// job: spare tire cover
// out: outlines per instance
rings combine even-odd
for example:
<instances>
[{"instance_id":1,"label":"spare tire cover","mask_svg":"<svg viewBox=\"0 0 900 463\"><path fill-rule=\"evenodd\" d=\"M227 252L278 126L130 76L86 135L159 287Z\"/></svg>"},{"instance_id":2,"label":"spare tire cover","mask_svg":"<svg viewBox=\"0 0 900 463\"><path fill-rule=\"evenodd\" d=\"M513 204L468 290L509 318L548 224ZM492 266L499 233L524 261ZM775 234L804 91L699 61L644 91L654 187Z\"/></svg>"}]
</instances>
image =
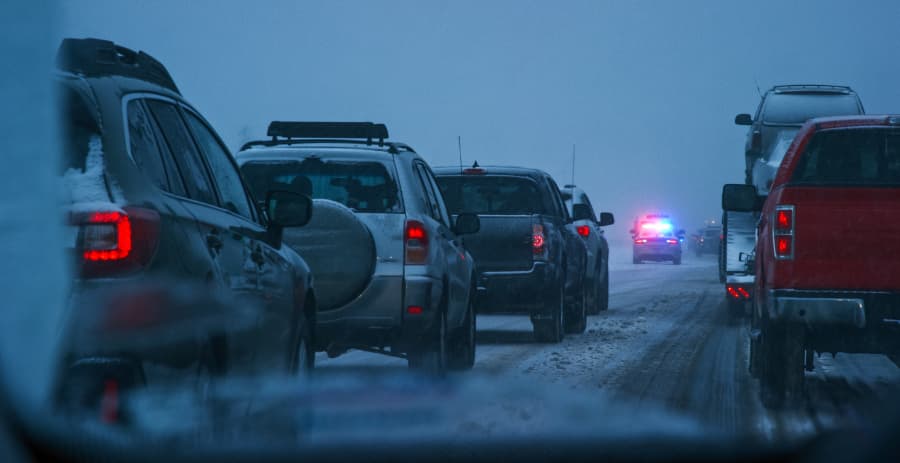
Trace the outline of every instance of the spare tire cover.
<instances>
[{"instance_id":1,"label":"spare tire cover","mask_svg":"<svg viewBox=\"0 0 900 463\"><path fill-rule=\"evenodd\" d=\"M368 228L350 209L342 204L327 199L314 199L312 217L308 224L302 227L284 229L284 242L298 252L312 270L318 310L327 310L340 307L359 295L367 286L374 271L376 253L374 241Z\"/></svg>"}]
</instances>

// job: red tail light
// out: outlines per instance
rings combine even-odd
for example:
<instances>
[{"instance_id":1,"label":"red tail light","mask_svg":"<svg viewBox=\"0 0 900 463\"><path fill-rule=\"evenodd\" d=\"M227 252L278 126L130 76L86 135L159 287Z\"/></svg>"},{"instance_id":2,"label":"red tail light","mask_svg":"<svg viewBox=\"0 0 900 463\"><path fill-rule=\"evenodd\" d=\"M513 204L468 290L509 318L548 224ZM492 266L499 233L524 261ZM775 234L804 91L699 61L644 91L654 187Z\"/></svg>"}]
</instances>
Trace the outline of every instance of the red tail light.
<instances>
[{"instance_id":1,"label":"red tail light","mask_svg":"<svg viewBox=\"0 0 900 463\"><path fill-rule=\"evenodd\" d=\"M405 235L405 263L408 265L424 265L427 260L429 242L427 232L423 223L415 220L408 220L406 224Z\"/></svg>"},{"instance_id":2,"label":"red tail light","mask_svg":"<svg viewBox=\"0 0 900 463\"><path fill-rule=\"evenodd\" d=\"M531 240L534 257L537 259L546 259L548 254L547 245L543 225L535 223L533 226L532 240Z\"/></svg>"},{"instance_id":3,"label":"red tail light","mask_svg":"<svg viewBox=\"0 0 900 463\"><path fill-rule=\"evenodd\" d=\"M577 226L576 229L578 234L583 237L589 237L590 233L590 226L584 225L580 226Z\"/></svg>"},{"instance_id":4,"label":"red tail light","mask_svg":"<svg viewBox=\"0 0 900 463\"><path fill-rule=\"evenodd\" d=\"M726 290L729 296L734 299L739 300L750 300L750 293L744 286L732 285L727 285Z\"/></svg>"},{"instance_id":5,"label":"red tail light","mask_svg":"<svg viewBox=\"0 0 900 463\"><path fill-rule=\"evenodd\" d=\"M96 211L73 214L71 222L79 228L76 246L81 256L81 276L86 278L110 276L137 271L148 265L156 251L158 243L160 216L155 210L132 207L127 207L120 211Z\"/></svg>"},{"instance_id":6,"label":"red tail light","mask_svg":"<svg viewBox=\"0 0 900 463\"><path fill-rule=\"evenodd\" d=\"M423 312L423 308L420 306L408 306L407 311L408 314L413 315L421 315Z\"/></svg>"},{"instance_id":7,"label":"red tail light","mask_svg":"<svg viewBox=\"0 0 900 463\"><path fill-rule=\"evenodd\" d=\"M646 239L636 239L635 238L634 243L639 245L641 244L645 244L649 241Z\"/></svg>"},{"instance_id":8,"label":"red tail light","mask_svg":"<svg viewBox=\"0 0 900 463\"><path fill-rule=\"evenodd\" d=\"M667 239L666 242L671 245L678 244L678 240L672 239Z\"/></svg>"},{"instance_id":9,"label":"red tail light","mask_svg":"<svg viewBox=\"0 0 900 463\"><path fill-rule=\"evenodd\" d=\"M776 205L773 221L773 245L775 258L781 260L788 260L793 259L795 239L794 233L795 223L795 208L791 205Z\"/></svg>"}]
</instances>

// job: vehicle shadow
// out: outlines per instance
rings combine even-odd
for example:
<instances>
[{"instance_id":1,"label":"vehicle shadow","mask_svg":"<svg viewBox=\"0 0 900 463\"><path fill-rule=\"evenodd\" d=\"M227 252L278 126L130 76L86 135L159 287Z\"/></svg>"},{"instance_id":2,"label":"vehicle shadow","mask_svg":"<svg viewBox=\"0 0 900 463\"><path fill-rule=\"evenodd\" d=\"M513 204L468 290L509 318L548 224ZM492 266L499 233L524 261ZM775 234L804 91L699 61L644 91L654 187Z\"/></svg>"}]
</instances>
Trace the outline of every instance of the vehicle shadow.
<instances>
[{"instance_id":1,"label":"vehicle shadow","mask_svg":"<svg viewBox=\"0 0 900 463\"><path fill-rule=\"evenodd\" d=\"M513 344L532 344L537 343L532 332L528 331L496 330L486 329L488 330L478 330L476 334L476 344L492 345Z\"/></svg>"}]
</instances>

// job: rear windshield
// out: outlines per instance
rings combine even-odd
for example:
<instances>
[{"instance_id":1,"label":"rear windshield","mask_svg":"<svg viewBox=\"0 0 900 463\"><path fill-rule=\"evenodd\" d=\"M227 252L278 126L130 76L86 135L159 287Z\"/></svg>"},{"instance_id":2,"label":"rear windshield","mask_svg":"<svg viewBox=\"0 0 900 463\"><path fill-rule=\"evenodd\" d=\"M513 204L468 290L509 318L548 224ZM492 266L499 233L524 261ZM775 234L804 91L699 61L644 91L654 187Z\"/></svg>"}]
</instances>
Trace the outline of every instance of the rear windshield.
<instances>
[{"instance_id":1,"label":"rear windshield","mask_svg":"<svg viewBox=\"0 0 900 463\"><path fill-rule=\"evenodd\" d=\"M829 130L816 133L810 141L793 174L792 183L819 185L890 186L900 186L900 129L867 128L865 129L849 129Z\"/></svg>"},{"instance_id":2,"label":"rear windshield","mask_svg":"<svg viewBox=\"0 0 900 463\"><path fill-rule=\"evenodd\" d=\"M546 213L537 184L531 178L511 176L453 176L449 177L438 177L437 181L444 197L447 208L451 214L468 213L491 215L521 215L542 214Z\"/></svg>"},{"instance_id":3,"label":"rear windshield","mask_svg":"<svg viewBox=\"0 0 900 463\"><path fill-rule=\"evenodd\" d=\"M365 161L341 159L321 159L317 157L312 157L299 161L263 161L244 164L241 169L256 199L261 202L269 190L286 190L305 194L315 199L325 199L338 202L358 212L394 213L403 211L398 188L390 166L377 161Z\"/></svg>"},{"instance_id":4,"label":"rear windshield","mask_svg":"<svg viewBox=\"0 0 900 463\"><path fill-rule=\"evenodd\" d=\"M773 93L766 96L762 122L774 124L801 124L810 118L841 115L853 115L860 114L861 110L856 95L817 93L810 94L798 93Z\"/></svg>"}]
</instances>

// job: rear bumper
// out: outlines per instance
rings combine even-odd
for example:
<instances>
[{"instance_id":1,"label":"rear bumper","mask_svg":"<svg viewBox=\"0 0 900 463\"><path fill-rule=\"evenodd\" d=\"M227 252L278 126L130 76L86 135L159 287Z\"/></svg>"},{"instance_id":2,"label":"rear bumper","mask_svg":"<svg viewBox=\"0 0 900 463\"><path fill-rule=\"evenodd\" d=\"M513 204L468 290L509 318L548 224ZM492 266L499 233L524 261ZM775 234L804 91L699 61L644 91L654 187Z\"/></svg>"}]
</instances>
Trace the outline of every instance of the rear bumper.
<instances>
[{"instance_id":1,"label":"rear bumper","mask_svg":"<svg viewBox=\"0 0 900 463\"><path fill-rule=\"evenodd\" d=\"M521 271L487 271L479 273L477 287L476 310L480 313L504 313L527 314L539 316L547 309L546 301L558 291L558 281L551 269L551 265L546 262L534 262L530 269Z\"/></svg>"},{"instance_id":2,"label":"rear bumper","mask_svg":"<svg viewBox=\"0 0 900 463\"><path fill-rule=\"evenodd\" d=\"M649 245L633 245L633 256L638 259L651 260L670 260L682 256L682 250L680 245L667 245L663 246Z\"/></svg>"},{"instance_id":3,"label":"rear bumper","mask_svg":"<svg viewBox=\"0 0 900 463\"><path fill-rule=\"evenodd\" d=\"M813 349L822 352L875 353L895 354L900 353L900 292L866 291L776 290L767 292L767 306L770 320L780 323L803 324L807 329L807 341Z\"/></svg>"},{"instance_id":4,"label":"rear bumper","mask_svg":"<svg viewBox=\"0 0 900 463\"><path fill-rule=\"evenodd\" d=\"M323 350L332 345L348 347L361 346L391 346L402 350L404 346L419 339L434 326L439 311L441 294L443 289L441 280L425 275L409 275L405 276L390 276L374 277L368 288L359 296L349 303L337 309L317 312L317 350ZM415 305L423 310L418 314L408 314L406 308Z\"/></svg>"}]
</instances>

